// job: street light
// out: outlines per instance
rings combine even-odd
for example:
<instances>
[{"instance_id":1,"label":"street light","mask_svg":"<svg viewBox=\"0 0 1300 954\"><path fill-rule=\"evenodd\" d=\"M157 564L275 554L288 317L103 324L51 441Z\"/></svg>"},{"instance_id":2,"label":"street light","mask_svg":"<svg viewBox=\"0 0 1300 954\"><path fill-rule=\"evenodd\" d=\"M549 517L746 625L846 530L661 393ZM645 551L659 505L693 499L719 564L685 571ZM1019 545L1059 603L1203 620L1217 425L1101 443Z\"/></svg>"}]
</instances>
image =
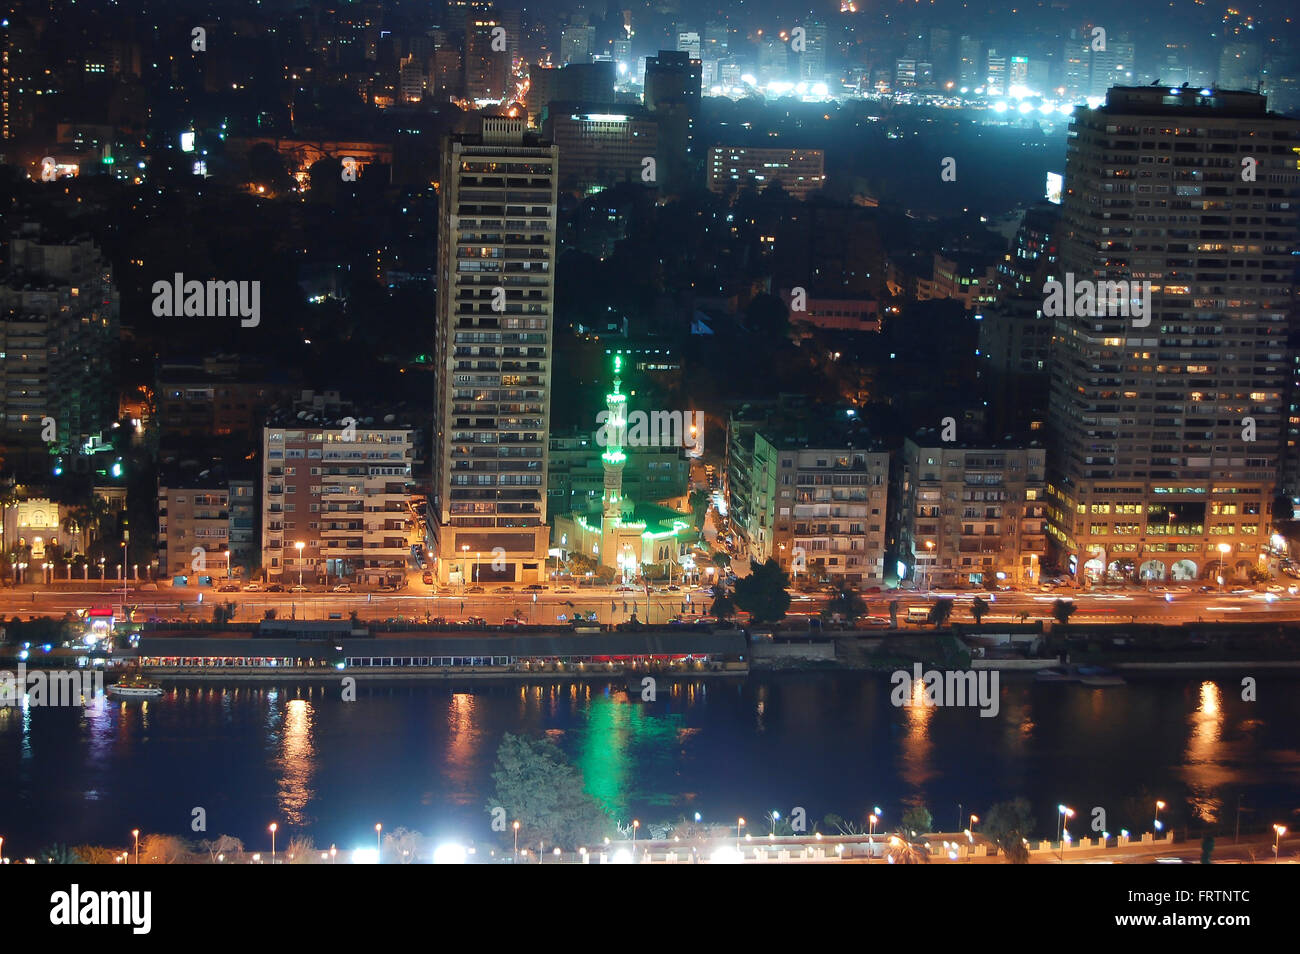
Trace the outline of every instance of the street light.
<instances>
[{"instance_id":1,"label":"street light","mask_svg":"<svg viewBox=\"0 0 1300 954\"><path fill-rule=\"evenodd\" d=\"M227 579L229 580L231 576L230 551L228 547L224 552L225 557L227 565ZM137 575L138 578L138 572Z\"/></svg>"},{"instance_id":2,"label":"street light","mask_svg":"<svg viewBox=\"0 0 1300 954\"><path fill-rule=\"evenodd\" d=\"M975 825L979 822L979 818L976 814L971 814L969 819L970 823L969 831L973 833Z\"/></svg>"},{"instance_id":3,"label":"street light","mask_svg":"<svg viewBox=\"0 0 1300 954\"><path fill-rule=\"evenodd\" d=\"M297 552L297 560L299 567L299 585L302 586L302 556L305 545L304 541L297 541L294 545Z\"/></svg>"},{"instance_id":4,"label":"street light","mask_svg":"<svg viewBox=\"0 0 1300 954\"><path fill-rule=\"evenodd\" d=\"M1166 807L1166 803L1161 800L1157 800L1155 804L1155 810L1154 829L1158 831L1162 830L1163 826L1159 819L1159 812Z\"/></svg>"},{"instance_id":5,"label":"street light","mask_svg":"<svg viewBox=\"0 0 1300 954\"><path fill-rule=\"evenodd\" d=\"M513 823L514 837L514 852L517 857L518 851L518 835L520 827L520 822L516 819Z\"/></svg>"},{"instance_id":6,"label":"street light","mask_svg":"<svg viewBox=\"0 0 1300 954\"><path fill-rule=\"evenodd\" d=\"M132 834L135 842L134 846L135 858L135 863L139 865L139 829L133 829Z\"/></svg>"},{"instance_id":7,"label":"street light","mask_svg":"<svg viewBox=\"0 0 1300 954\"><path fill-rule=\"evenodd\" d=\"M275 864L275 855L276 851L275 846L275 837L278 826L277 823L272 822L269 826L269 830L271 835L271 845L272 849L271 854L271 863Z\"/></svg>"},{"instance_id":8,"label":"street light","mask_svg":"<svg viewBox=\"0 0 1300 954\"><path fill-rule=\"evenodd\" d=\"M635 857L635 852L636 834L639 828L639 820L634 819L632 829L632 856Z\"/></svg>"},{"instance_id":9,"label":"street light","mask_svg":"<svg viewBox=\"0 0 1300 954\"><path fill-rule=\"evenodd\" d=\"M935 544L933 540L929 540L924 543L927 549L927 560L925 577L926 583L926 587L925 592L929 592L932 584L931 580L932 570L932 564L933 552Z\"/></svg>"},{"instance_id":10,"label":"street light","mask_svg":"<svg viewBox=\"0 0 1300 954\"><path fill-rule=\"evenodd\" d=\"M1074 811L1062 804L1058 806L1059 821L1058 830L1058 859L1063 862L1063 852L1064 838L1069 836L1065 826L1066 819L1075 815Z\"/></svg>"},{"instance_id":11,"label":"street light","mask_svg":"<svg viewBox=\"0 0 1300 954\"><path fill-rule=\"evenodd\" d=\"M775 835L775 830L776 824L780 817L779 812L774 809L771 813L772 828L771 835L773 838Z\"/></svg>"},{"instance_id":12,"label":"street light","mask_svg":"<svg viewBox=\"0 0 1300 954\"><path fill-rule=\"evenodd\" d=\"M745 824L745 819L739 816L737 824L737 835L738 843L741 835L741 830Z\"/></svg>"},{"instance_id":13,"label":"street light","mask_svg":"<svg viewBox=\"0 0 1300 954\"><path fill-rule=\"evenodd\" d=\"M1220 563L1221 565L1219 577L1218 576L1219 591L1222 592L1224 581L1226 574L1226 556L1231 550L1231 546L1226 543L1219 543L1218 548L1221 555Z\"/></svg>"},{"instance_id":14,"label":"street light","mask_svg":"<svg viewBox=\"0 0 1300 954\"><path fill-rule=\"evenodd\" d=\"M1275 865L1280 857L1280 837L1287 832L1287 828L1279 824L1274 824L1273 829L1275 832Z\"/></svg>"},{"instance_id":15,"label":"street light","mask_svg":"<svg viewBox=\"0 0 1300 954\"><path fill-rule=\"evenodd\" d=\"M378 852L377 859L377 863L382 863L382 843L381 839L382 823L376 823L375 828L377 839L377 848Z\"/></svg>"}]
</instances>

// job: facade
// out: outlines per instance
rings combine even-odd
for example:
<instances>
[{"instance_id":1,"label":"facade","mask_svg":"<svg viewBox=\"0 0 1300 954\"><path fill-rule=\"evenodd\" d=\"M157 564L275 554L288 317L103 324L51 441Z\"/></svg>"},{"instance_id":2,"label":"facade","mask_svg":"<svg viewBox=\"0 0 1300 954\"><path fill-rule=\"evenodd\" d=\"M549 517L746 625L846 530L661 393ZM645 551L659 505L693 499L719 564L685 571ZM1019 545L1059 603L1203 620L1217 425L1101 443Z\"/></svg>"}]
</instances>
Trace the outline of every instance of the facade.
<instances>
[{"instance_id":1,"label":"facade","mask_svg":"<svg viewBox=\"0 0 1300 954\"><path fill-rule=\"evenodd\" d=\"M997 262L986 257L961 253L946 253L939 252L934 255L932 297L959 300L967 311L978 311L993 303L996 297L998 283Z\"/></svg>"},{"instance_id":2,"label":"facade","mask_svg":"<svg viewBox=\"0 0 1300 954\"><path fill-rule=\"evenodd\" d=\"M160 578L184 576L193 586L206 576L214 582L240 576L248 568L248 553L245 549L239 571L234 569L238 554L231 549L231 501L237 493L246 501L247 512L251 512L253 481L184 481L163 479L159 481L159 531L157 545Z\"/></svg>"},{"instance_id":3,"label":"facade","mask_svg":"<svg viewBox=\"0 0 1300 954\"><path fill-rule=\"evenodd\" d=\"M496 555L475 568L474 575L484 580L534 582L543 579L548 545L546 501L559 148L526 133L523 120L483 117L480 133L455 138L444 146L440 220L437 349L438 368L447 369L436 395L431 506L438 578L446 584L452 572L465 573L470 553Z\"/></svg>"},{"instance_id":4,"label":"facade","mask_svg":"<svg viewBox=\"0 0 1300 954\"><path fill-rule=\"evenodd\" d=\"M823 330L869 332L879 332L881 328L880 304L878 300L868 297L850 297L814 296L809 295L804 303L806 307L801 311L789 311L790 322ZM786 290L780 295L788 310L793 305L792 291Z\"/></svg>"},{"instance_id":5,"label":"facade","mask_svg":"<svg viewBox=\"0 0 1300 954\"><path fill-rule=\"evenodd\" d=\"M548 512L556 514L571 513L599 513L603 489L604 472L591 431L563 435L551 434L549 440L548 475ZM663 505L675 509L684 509L688 490L689 466L683 447L640 447L628 459L622 475L623 485L629 498Z\"/></svg>"},{"instance_id":6,"label":"facade","mask_svg":"<svg viewBox=\"0 0 1300 954\"><path fill-rule=\"evenodd\" d=\"M657 159L658 126L644 108L624 106L583 106L577 103L551 102L542 125L543 138L559 148L559 190L584 195L593 193L623 182L643 183L644 158Z\"/></svg>"},{"instance_id":7,"label":"facade","mask_svg":"<svg viewBox=\"0 0 1300 954\"><path fill-rule=\"evenodd\" d=\"M1046 450L1036 444L978 447L939 442L933 431L905 441L893 479L899 560L910 567L916 579L927 584L980 584L991 579L1024 584L1037 582L1046 552Z\"/></svg>"},{"instance_id":8,"label":"facade","mask_svg":"<svg viewBox=\"0 0 1300 954\"><path fill-rule=\"evenodd\" d=\"M729 423L727 458L727 515L737 550L756 562L774 558L794 579L802 575L849 584L881 584L884 576L890 454L855 434L856 427L829 424L829 411L790 408L780 402L733 415Z\"/></svg>"},{"instance_id":9,"label":"facade","mask_svg":"<svg viewBox=\"0 0 1300 954\"><path fill-rule=\"evenodd\" d=\"M340 419L304 412L279 414L264 427L262 454L261 566L267 579L291 583L315 581L350 580L373 583L403 581L411 559L409 503L415 453L413 428L395 421Z\"/></svg>"},{"instance_id":10,"label":"facade","mask_svg":"<svg viewBox=\"0 0 1300 954\"><path fill-rule=\"evenodd\" d=\"M117 404L115 369L119 332L119 299L109 264L91 240L51 241L43 239L35 229L24 228L9 241L9 270L0 281L0 442L6 447L39 447L42 454L80 455L90 438L97 436L116 420Z\"/></svg>"},{"instance_id":11,"label":"facade","mask_svg":"<svg viewBox=\"0 0 1300 954\"><path fill-rule=\"evenodd\" d=\"M1300 180L1295 157L1300 145L1300 122L1267 113L1264 97L1254 93L1145 87L1112 89L1103 107L1075 112L1067 153L1060 272L1073 279L1150 281L1150 310L1141 323L1119 314L1056 317L1051 425L1058 446L1051 483L1051 531L1063 553L1062 567L1095 578L1105 574L1184 579L1215 575L1224 567L1239 576L1264 559L1282 440L1290 367L1287 356ZM1253 182L1242 178L1248 157L1258 163Z\"/></svg>"},{"instance_id":12,"label":"facade","mask_svg":"<svg viewBox=\"0 0 1300 954\"><path fill-rule=\"evenodd\" d=\"M825 183L824 151L816 149L754 148L740 146L715 146L710 149L708 164L708 189L717 194L723 194L729 186L741 187L753 178L760 190L773 182L777 182L791 196L801 200L822 189Z\"/></svg>"}]
</instances>

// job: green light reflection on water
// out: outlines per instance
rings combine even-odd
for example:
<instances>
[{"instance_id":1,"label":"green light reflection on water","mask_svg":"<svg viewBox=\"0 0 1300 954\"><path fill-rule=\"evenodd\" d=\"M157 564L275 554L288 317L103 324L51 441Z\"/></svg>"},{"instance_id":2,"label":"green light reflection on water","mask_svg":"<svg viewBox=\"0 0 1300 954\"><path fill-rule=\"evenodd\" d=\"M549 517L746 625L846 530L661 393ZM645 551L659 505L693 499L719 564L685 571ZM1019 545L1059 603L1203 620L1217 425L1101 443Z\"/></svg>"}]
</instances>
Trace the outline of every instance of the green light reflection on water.
<instances>
[{"instance_id":1,"label":"green light reflection on water","mask_svg":"<svg viewBox=\"0 0 1300 954\"><path fill-rule=\"evenodd\" d=\"M577 731L576 764L583 774L587 791L618 818L627 819L630 805L634 800L638 805L671 806L675 797L663 793L673 788L656 783L666 774L675 774L674 764L680 753L680 731L684 724L680 713L656 713L652 704L631 700L625 691L592 697L585 725Z\"/></svg>"}]
</instances>

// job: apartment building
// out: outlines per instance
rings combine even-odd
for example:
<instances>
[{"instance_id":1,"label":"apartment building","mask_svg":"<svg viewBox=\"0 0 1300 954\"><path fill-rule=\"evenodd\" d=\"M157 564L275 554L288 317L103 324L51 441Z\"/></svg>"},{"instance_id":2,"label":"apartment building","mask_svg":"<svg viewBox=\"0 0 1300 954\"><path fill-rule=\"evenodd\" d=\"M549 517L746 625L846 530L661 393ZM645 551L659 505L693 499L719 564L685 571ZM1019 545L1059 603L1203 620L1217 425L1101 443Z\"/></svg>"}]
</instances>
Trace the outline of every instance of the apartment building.
<instances>
[{"instance_id":1,"label":"apartment building","mask_svg":"<svg viewBox=\"0 0 1300 954\"><path fill-rule=\"evenodd\" d=\"M975 446L942 442L934 432L926 432L905 440L893 478L899 562L907 565L913 577L925 585L980 584L992 580L1017 584L1037 582L1046 552L1046 449L1035 443Z\"/></svg>"},{"instance_id":2,"label":"apartment building","mask_svg":"<svg viewBox=\"0 0 1300 954\"><path fill-rule=\"evenodd\" d=\"M572 102L552 102L541 127L544 139L554 143L559 149L559 190L582 195L590 194L623 182L654 185L657 179L657 168L648 180L644 174L648 168L643 161L648 158L657 163L658 126L644 107L623 105L597 106Z\"/></svg>"},{"instance_id":3,"label":"apartment building","mask_svg":"<svg viewBox=\"0 0 1300 954\"><path fill-rule=\"evenodd\" d=\"M445 584L454 570L483 580L535 582L543 578L549 538L546 502L559 149L525 130L524 120L483 117L479 132L454 137L444 145L439 240L437 367L445 369L436 396L431 507L438 579ZM469 554L479 554L474 568L468 567Z\"/></svg>"},{"instance_id":4,"label":"apartment building","mask_svg":"<svg viewBox=\"0 0 1300 954\"><path fill-rule=\"evenodd\" d=\"M119 300L109 263L89 237L65 239L45 235L37 225L20 225L8 242L9 268L0 279L0 444L9 452L11 465L18 459L14 447L37 447L37 461L52 452L76 457L84 453L85 445L116 421L117 391L114 377L119 336Z\"/></svg>"},{"instance_id":5,"label":"apartment building","mask_svg":"<svg viewBox=\"0 0 1300 954\"><path fill-rule=\"evenodd\" d=\"M261 566L267 579L292 583L343 580L373 583L402 582L411 564L412 530L409 507L415 457L415 429L390 414L377 423L374 418L338 417L303 410L277 412L263 429L262 456Z\"/></svg>"},{"instance_id":6,"label":"apartment building","mask_svg":"<svg viewBox=\"0 0 1300 954\"><path fill-rule=\"evenodd\" d=\"M1068 146L1059 272L1077 280L1150 282L1150 312L1138 320L1124 313L1064 314L1055 319L1051 431L1057 444L1051 482L1051 531L1062 552L1062 567L1089 576L1193 579L1217 575L1222 567L1240 577L1266 557L1291 368L1287 349L1300 204L1300 121L1269 113L1260 94L1209 89L1111 88L1104 106L1075 112Z\"/></svg>"},{"instance_id":7,"label":"apartment building","mask_svg":"<svg viewBox=\"0 0 1300 954\"><path fill-rule=\"evenodd\" d=\"M775 559L792 576L854 584L880 584L884 578L890 454L876 446L840 410L838 426L830 410L797 420L775 417L746 429L737 421L728 450L728 511L740 551L755 561Z\"/></svg>"},{"instance_id":8,"label":"apartment building","mask_svg":"<svg viewBox=\"0 0 1300 954\"><path fill-rule=\"evenodd\" d=\"M816 149L760 148L722 145L711 147L708 158L707 183L709 190L722 195L728 187L741 188L752 179L760 190L775 182L794 198L802 200L821 190L825 184L824 151Z\"/></svg>"},{"instance_id":9,"label":"apartment building","mask_svg":"<svg viewBox=\"0 0 1300 954\"><path fill-rule=\"evenodd\" d=\"M183 474L174 470L159 476L158 499L157 567L162 578L184 576L192 586L205 576L217 583L224 579L247 579L258 566L260 555L256 548L256 482L251 475L231 478L221 467L208 471Z\"/></svg>"}]
</instances>

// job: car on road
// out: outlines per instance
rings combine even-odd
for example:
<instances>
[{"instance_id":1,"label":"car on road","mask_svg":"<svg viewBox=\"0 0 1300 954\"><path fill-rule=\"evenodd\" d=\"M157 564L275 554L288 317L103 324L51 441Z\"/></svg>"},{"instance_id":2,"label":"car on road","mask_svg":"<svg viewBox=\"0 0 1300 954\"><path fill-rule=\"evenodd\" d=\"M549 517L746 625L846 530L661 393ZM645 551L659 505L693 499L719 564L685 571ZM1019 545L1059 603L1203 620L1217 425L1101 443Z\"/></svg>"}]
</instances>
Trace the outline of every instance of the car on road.
<instances>
[{"instance_id":1,"label":"car on road","mask_svg":"<svg viewBox=\"0 0 1300 954\"><path fill-rule=\"evenodd\" d=\"M561 585L556 588L555 592L560 593L570 593L574 592L574 587L570 585L566 584L565 585Z\"/></svg>"},{"instance_id":2,"label":"car on road","mask_svg":"<svg viewBox=\"0 0 1300 954\"><path fill-rule=\"evenodd\" d=\"M616 593L636 593L640 591L635 587L625 585L617 586L614 591Z\"/></svg>"},{"instance_id":3,"label":"car on road","mask_svg":"<svg viewBox=\"0 0 1300 954\"><path fill-rule=\"evenodd\" d=\"M523 587L523 592L544 592L547 588L541 584L530 584Z\"/></svg>"},{"instance_id":4,"label":"car on road","mask_svg":"<svg viewBox=\"0 0 1300 954\"><path fill-rule=\"evenodd\" d=\"M1277 593L1284 592L1287 588L1280 584L1272 584L1265 588L1266 592L1273 593Z\"/></svg>"},{"instance_id":5,"label":"car on road","mask_svg":"<svg viewBox=\"0 0 1300 954\"><path fill-rule=\"evenodd\" d=\"M1247 588L1238 588L1230 591L1230 595L1250 595L1254 593L1254 590Z\"/></svg>"},{"instance_id":6,"label":"car on road","mask_svg":"<svg viewBox=\"0 0 1300 954\"><path fill-rule=\"evenodd\" d=\"M255 582L251 582L243 587L244 592L260 592L264 590L261 584Z\"/></svg>"},{"instance_id":7,"label":"car on road","mask_svg":"<svg viewBox=\"0 0 1300 954\"><path fill-rule=\"evenodd\" d=\"M434 585L434 580L433 576L431 572L426 571L422 575L422 580L423 584L428 585Z\"/></svg>"},{"instance_id":8,"label":"car on road","mask_svg":"<svg viewBox=\"0 0 1300 954\"><path fill-rule=\"evenodd\" d=\"M465 592L468 594L480 594L485 592L484 587L478 585L474 585L467 588Z\"/></svg>"},{"instance_id":9,"label":"car on road","mask_svg":"<svg viewBox=\"0 0 1300 954\"><path fill-rule=\"evenodd\" d=\"M353 591L349 583L340 583L333 587L332 592L339 593L350 593Z\"/></svg>"},{"instance_id":10,"label":"car on road","mask_svg":"<svg viewBox=\"0 0 1300 954\"><path fill-rule=\"evenodd\" d=\"M1169 588L1165 586L1161 585L1157 585L1150 588L1150 592L1155 593L1162 593L1169 592Z\"/></svg>"},{"instance_id":11,"label":"car on road","mask_svg":"<svg viewBox=\"0 0 1300 954\"><path fill-rule=\"evenodd\" d=\"M678 585L672 584L667 587L667 592L680 592L682 588Z\"/></svg>"},{"instance_id":12,"label":"car on road","mask_svg":"<svg viewBox=\"0 0 1300 954\"><path fill-rule=\"evenodd\" d=\"M309 592L309 587L304 584L295 584L290 588L290 592Z\"/></svg>"},{"instance_id":13,"label":"car on road","mask_svg":"<svg viewBox=\"0 0 1300 954\"><path fill-rule=\"evenodd\" d=\"M399 588L396 584L387 583L379 586L378 588L378 592L397 592Z\"/></svg>"},{"instance_id":14,"label":"car on road","mask_svg":"<svg viewBox=\"0 0 1300 954\"><path fill-rule=\"evenodd\" d=\"M498 593L510 593L514 592L514 588L509 585L505 585L497 588L496 591Z\"/></svg>"},{"instance_id":15,"label":"car on road","mask_svg":"<svg viewBox=\"0 0 1300 954\"><path fill-rule=\"evenodd\" d=\"M218 587L218 592L228 593L229 592L238 592L240 589L239 584L229 583L227 584L223 584ZM145 587L141 587L142 590Z\"/></svg>"},{"instance_id":16,"label":"car on road","mask_svg":"<svg viewBox=\"0 0 1300 954\"><path fill-rule=\"evenodd\" d=\"M267 588L267 592L271 592L278 593L285 591L285 587L282 584L276 583L274 584L270 584Z\"/></svg>"}]
</instances>

